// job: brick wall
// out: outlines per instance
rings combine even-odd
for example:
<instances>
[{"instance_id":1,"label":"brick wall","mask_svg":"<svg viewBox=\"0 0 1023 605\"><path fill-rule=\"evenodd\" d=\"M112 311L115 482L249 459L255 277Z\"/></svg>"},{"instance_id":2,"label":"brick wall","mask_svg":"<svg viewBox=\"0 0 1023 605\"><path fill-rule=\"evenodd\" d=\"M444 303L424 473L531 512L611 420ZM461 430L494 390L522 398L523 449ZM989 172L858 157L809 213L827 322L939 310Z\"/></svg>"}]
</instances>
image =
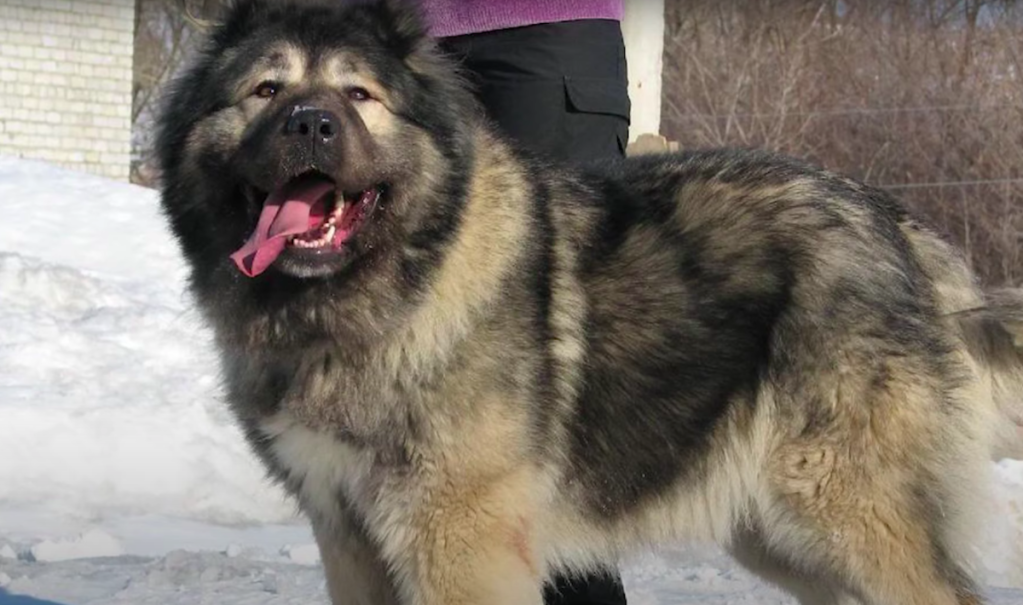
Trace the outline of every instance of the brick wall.
<instances>
[{"instance_id":1,"label":"brick wall","mask_svg":"<svg viewBox=\"0 0 1023 605\"><path fill-rule=\"evenodd\" d=\"M131 101L134 14L134 0L0 0L0 154L47 160L59 165L123 180L128 178L130 161Z\"/></svg>"}]
</instances>

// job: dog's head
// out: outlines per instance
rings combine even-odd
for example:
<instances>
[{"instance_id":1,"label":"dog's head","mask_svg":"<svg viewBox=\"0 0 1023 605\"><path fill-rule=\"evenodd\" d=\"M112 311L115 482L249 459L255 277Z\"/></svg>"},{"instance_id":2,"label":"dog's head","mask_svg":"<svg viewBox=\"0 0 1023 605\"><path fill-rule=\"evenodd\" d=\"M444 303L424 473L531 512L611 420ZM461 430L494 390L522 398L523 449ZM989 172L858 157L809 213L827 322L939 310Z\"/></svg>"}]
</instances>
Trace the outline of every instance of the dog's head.
<instances>
[{"instance_id":1,"label":"dog's head","mask_svg":"<svg viewBox=\"0 0 1023 605\"><path fill-rule=\"evenodd\" d=\"M202 51L166 99L156 142L161 166L164 210L193 270L193 286L208 299L222 289L242 290L252 296L329 287L333 296L360 289L370 279L404 283L423 271L415 264L432 257L452 229L471 156L471 124L478 113L471 96L427 34L416 11L391 1L353 3L334 0L237 0L208 39Z\"/></svg>"}]
</instances>

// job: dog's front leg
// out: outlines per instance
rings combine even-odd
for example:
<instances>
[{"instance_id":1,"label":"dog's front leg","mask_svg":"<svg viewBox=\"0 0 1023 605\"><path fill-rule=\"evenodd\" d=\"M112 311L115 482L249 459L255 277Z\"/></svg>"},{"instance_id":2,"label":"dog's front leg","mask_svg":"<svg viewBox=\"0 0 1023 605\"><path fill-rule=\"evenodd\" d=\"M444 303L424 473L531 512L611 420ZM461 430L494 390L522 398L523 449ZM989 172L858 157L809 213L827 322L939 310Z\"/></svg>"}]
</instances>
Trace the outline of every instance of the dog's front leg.
<instances>
[{"instance_id":1,"label":"dog's front leg","mask_svg":"<svg viewBox=\"0 0 1023 605\"><path fill-rule=\"evenodd\" d=\"M398 600L380 554L360 529L344 519L331 525L314 520L312 525L321 556L326 578L328 591L332 605L398 605Z\"/></svg>"},{"instance_id":2,"label":"dog's front leg","mask_svg":"<svg viewBox=\"0 0 1023 605\"><path fill-rule=\"evenodd\" d=\"M403 605L541 605L542 599L543 565L537 553L535 530L535 498L531 491L537 485L531 471L523 470L504 474L497 478L470 480L449 479L411 508L404 547L387 553L388 558L392 558Z\"/></svg>"}]
</instances>

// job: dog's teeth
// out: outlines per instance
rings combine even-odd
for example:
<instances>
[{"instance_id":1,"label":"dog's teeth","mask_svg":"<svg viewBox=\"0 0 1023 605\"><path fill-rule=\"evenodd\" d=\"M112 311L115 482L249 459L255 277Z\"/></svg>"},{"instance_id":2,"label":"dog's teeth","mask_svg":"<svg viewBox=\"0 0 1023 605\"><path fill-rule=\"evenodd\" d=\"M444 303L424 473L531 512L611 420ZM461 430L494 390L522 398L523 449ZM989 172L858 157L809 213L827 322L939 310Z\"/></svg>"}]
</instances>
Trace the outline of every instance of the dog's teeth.
<instances>
[{"instance_id":1,"label":"dog's teeth","mask_svg":"<svg viewBox=\"0 0 1023 605\"><path fill-rule=\"evenodd\" d=\"M332 240L336 230L334 225L330 224L326 234L324 238L323 238L326 243Z\"/></svg>"},{"instance_id":2,"label":"dog's teeth","mask_svg":"<svg viewBox=\"0 0 1023 605\"><path fill-rule=\"evenodd\" d=\"M340 219L343 215L348 205L347 200L341 200L337 205L331 216L331 223L335 222Z\"/></svg>"}]
</instances>

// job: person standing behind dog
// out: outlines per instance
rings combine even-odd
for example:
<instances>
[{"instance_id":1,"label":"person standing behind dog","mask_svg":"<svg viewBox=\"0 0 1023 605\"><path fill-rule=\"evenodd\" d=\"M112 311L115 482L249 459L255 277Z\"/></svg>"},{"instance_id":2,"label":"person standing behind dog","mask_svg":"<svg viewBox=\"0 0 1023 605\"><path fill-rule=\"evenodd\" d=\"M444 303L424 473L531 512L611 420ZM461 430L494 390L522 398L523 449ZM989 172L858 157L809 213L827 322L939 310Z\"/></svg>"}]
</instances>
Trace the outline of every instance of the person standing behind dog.
<instances>
[{"instance_id":1,"label":"person standing behind dog","mask_svg":"<svg viewBox=\"0 0 1023 605\"><path fill-rule=\"evenodd\" d=\"M630 103L627 86L627 68L621 24L625 0L419 0L433 36L441 39L441 46L460 59L486 110L502 131L525 149L557 159L574 162L624 155L628 137Z\"/></svg>"},{"instance_id":2,"label":"person standing behind dog","mask_svg":"<svg viewBox=\"0 0 1023 605\"><path fill-rule=\"evenodd\" d=\"M440 39L443 48L460 60L490 118L509 137L526 150L557 160L577 162L624 156L628 137L630 105L627 86L627 68L621 24L625 0L419 0L432 35ZM617 575L597 574L584 578L558 578L544 591L546 605L626 605L625 591Z\"/></svg>"}]
</instances>

